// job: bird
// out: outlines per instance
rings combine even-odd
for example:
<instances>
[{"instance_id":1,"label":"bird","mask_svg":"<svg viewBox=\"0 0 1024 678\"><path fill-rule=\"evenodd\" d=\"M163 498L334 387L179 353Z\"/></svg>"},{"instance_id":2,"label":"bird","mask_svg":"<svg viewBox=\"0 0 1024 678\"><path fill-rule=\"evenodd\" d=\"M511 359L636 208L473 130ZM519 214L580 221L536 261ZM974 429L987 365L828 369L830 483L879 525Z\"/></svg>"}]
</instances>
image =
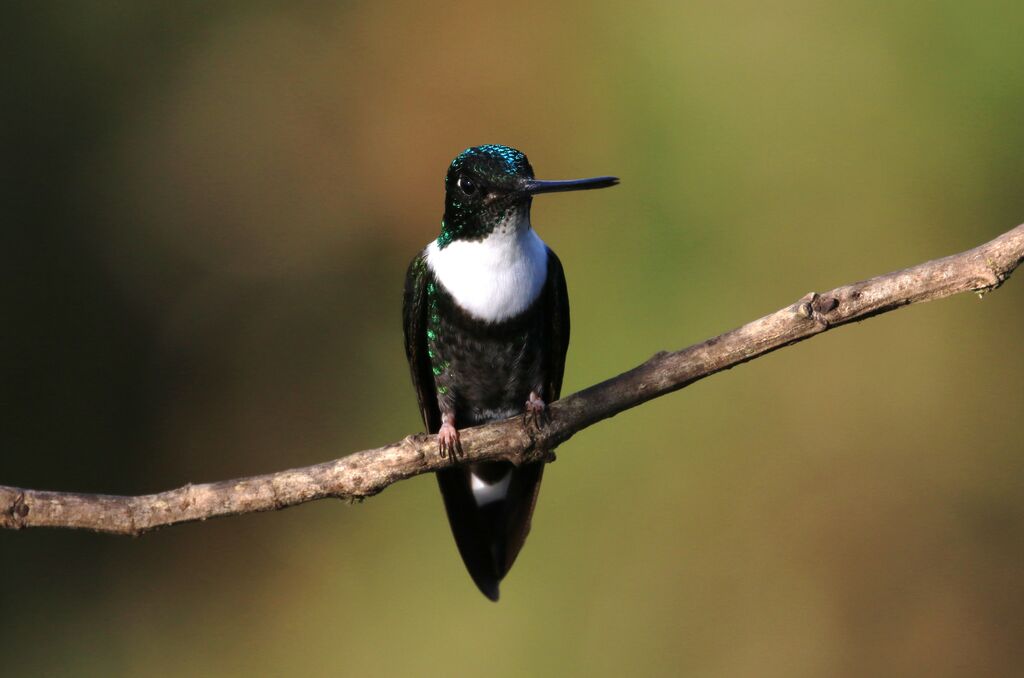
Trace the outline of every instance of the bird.
<instances>
[{"instance_id":1,"label":"bird","mask_svg":"<svg viewBox=\"0 0 1024 678\"><path fill-rule=\"evenodd\" d=\"M530 211L535 194L603 188L617 185L618 178L609 176L557 181L537 180L526 154L505 145L488 144L468 148L453 158L445 177L445 208L439 235L412 260L407 271L403 300L404 345L422 418L428 432L437 436L438 455L455 461L464 456L458 430L522 414L526 426L543 427L549 420L548 406L560 396L570 332L568 294L562 263L531 226ZM489 600L499 600L499 584L513 564L529 532L543 472L543 461L516 466L501 460L454 465L435 473L459 554L475 584Z\"/></svg>"}]
</instances>

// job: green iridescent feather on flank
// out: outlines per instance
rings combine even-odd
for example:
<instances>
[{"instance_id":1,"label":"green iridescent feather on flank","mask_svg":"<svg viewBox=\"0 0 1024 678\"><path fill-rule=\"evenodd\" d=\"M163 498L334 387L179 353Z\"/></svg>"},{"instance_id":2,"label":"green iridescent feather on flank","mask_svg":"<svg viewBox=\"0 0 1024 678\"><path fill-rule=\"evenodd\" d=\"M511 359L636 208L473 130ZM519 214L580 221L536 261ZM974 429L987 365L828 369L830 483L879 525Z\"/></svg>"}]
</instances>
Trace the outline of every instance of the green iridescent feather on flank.
<instances>
[{"instance_id":1,"label":"green iridescent feather on flank","mask_svg":"<svg viewBox=\"0 0 1024 678\"><path fill-rule=\"evenodd\" d=\"M437 299L437 285L430 281L426 286L428 310L428 327L426 331L426 335L428 342L428 349L427 353L431 364L431 371L435 377L442 375L450 368L450 361L439 359L434 347L438 335L436 329L440 321ZM447 391L446 387L438 385L436 391L443 396Z\"/></svg>"},{"instance_id":2,"label":"green iridescent feather on flank","mask_svg":"<svg viewBox=\"0 0 1024 678\"><path fill-rule=\"evenodd\" d=\"M441 250L456 240L478 240L487 236L524 198L517 190L522 180L534 178L533 170L524 153L503 145L488 144L467 149L458 155L451 164L445 179L446 201L444 217L441 222L441 231L436 243ZM457 185L459 178L464 176L471 178L481 190L478 195L470 197L461 192ZM496 189L503 196L495 200L484 200L484 189L491 190Z\"/></svg>"}]
</instances>

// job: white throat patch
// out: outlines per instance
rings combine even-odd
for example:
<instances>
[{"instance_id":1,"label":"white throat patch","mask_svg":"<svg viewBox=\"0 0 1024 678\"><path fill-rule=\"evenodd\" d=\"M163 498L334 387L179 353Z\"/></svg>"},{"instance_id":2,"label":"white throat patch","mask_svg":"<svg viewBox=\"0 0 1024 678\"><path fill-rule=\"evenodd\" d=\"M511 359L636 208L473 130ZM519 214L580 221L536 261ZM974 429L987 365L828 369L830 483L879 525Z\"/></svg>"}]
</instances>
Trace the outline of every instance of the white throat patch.
<instances>
[{"instance_id":1,"label":"white throat patch","mask_svg":"<svg viewBox=\"0 0 1024 678\"><path fill-rule=\"evenodd\" d=\"M526 310L537 298L546 282L547 266L547 247L530 226L528 213L516 212L509 216L520 223L498 225L491 234L481 241L454 240L441 250L435 240L426 248L427 263L437 279L452 296L459 306L476 318L491 322L506 320Z\"/></svg>"}]
</instances>

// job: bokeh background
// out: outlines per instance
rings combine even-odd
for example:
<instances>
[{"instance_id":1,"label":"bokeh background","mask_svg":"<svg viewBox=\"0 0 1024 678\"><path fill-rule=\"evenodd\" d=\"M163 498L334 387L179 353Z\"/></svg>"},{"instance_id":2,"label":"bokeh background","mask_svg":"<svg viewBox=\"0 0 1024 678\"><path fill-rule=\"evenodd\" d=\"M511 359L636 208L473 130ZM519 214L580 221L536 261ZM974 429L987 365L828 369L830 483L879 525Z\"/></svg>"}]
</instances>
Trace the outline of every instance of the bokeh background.
<instances>
[{"instance_id":1,"label":"bokeh background","mask_svg":"<svg viewBox=\"0 0 1024 678\"><path fill-rule=\"evenodd\" d=\"M451 3L377 2L5 2L0 9L2 174L0 484L130 494L314 463L391 441L421 428L401 346L400 297L406 263L437 232L446 164L463 147L492 141L522 148L542 178L617 174L623 183L611 191L538 198L533 222L565 264L574 308L567 392L616 374L656 352L700 341L817 291L975 246L1024 220L1024 5L950 2ZM1024 280L981 299L967 295L879 317L776 353L588 429L566 444L548 470L531 537L495 606L476 593L452 544L433 477L415 477L356 507L326 500L286 511L176 527L135 539L58 531L0 532L0 655L5 676L378 675L1010 676L1024 667L1024 457L1022 453Z\"/></svg>"}]
</instances>

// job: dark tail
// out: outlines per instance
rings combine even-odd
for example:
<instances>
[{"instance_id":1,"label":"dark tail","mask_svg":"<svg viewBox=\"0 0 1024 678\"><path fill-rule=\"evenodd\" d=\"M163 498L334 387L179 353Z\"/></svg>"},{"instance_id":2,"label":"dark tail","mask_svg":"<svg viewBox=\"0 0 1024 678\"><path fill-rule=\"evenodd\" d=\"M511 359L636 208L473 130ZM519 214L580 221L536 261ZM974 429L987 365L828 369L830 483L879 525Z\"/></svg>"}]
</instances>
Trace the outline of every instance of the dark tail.
<instances>
[{"instance_id":1,"label":"dark tail","mask_svg":"<svg viewBox=\"0 0 1024 678\"><path fill-rule=\"evenodd\" d=\"M494 602L499 598L498 584L512 566L530 530L531 518L538 494L543 471L543 463L528 464L517 468L508 462L486 462L438 471L437 477L456 544L469 573L482 593Z\"/></svg>"}]
</instances>

